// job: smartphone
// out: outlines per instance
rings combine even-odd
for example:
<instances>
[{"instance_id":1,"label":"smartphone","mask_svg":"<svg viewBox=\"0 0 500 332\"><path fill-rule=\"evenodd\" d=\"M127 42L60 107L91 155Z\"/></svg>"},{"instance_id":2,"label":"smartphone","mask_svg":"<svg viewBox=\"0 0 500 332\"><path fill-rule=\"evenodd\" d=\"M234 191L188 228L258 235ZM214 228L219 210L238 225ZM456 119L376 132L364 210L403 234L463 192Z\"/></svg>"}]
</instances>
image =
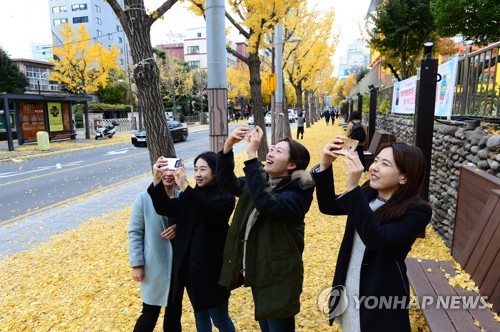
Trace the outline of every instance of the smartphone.
<instances>
[{"instance_id":1,"label":"smartphone","mask_svg":"<svg viewBox=\"0 0 500 332\"><path fill-rule=\"evenodd\" d=\"M164 158L163 160L169 161L167 166L160 167L160 169L165 170L174 170L180 167L181 167L182 159L180 158Z\"/></svg>"},{"instance_id":2,"label":"smartphone","mask_svg":"<svg viewBox=\"0 0 500 332\"><path fill-rule=\"evenodd\" d=\"M359 142L358 140L348 139L349 138L344 138L343 141L342 148L339 150L332 151L336 154L341 155L345 155L350 152L356 150L357 146L358 146Z\"/></svg>"}]
</instances>

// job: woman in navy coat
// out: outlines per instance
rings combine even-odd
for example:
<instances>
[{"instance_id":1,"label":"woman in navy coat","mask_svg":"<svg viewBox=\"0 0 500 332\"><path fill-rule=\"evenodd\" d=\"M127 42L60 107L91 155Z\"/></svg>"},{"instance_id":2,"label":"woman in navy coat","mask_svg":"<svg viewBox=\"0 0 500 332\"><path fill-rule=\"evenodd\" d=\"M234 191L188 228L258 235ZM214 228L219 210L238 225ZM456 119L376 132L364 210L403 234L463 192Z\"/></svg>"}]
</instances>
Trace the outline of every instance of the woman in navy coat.
<instances>
[{"instance_id":1,"label":"woman in navy coat","mask_svg":"<svg viewBox=\"0 0 500 332\"><path fill-rule=\"evenodd\" d=\"M423 191L425 176L425 162L422 152L416 147L396 142L382 145L369 169L370 179L361 188L358 184L364 168L355 151L343 157L348 170L346 192L340 195L335 192L334 177L331 164L338 156L335 151L340 150L343 140L335 137L322 151L321 163L313 171L319 208L322 213L333 215L348 215L345 231L338 257L329 303L329 313L330 325L337 317L343 331L410 331L408 308L410 293L406 270L405 259L417 237L424 232L432 214L431 206L424 200Z\"/></svg>"},{"instance_id":2,"label":"woman in navy coat","mask_svg":"<svg viewBox=\"0 0 500 332\"><path fill-rule=\"evenodd\" d=\"M195 315L197 331L212 331L212 321L219 331L234 331L234 326L228 314L228 305L229 291L218 284L222 263L222 256L227 233L229 227L228 222L235 205L235 198L220 188L217 184L215 176L216 166L216 154L212 152L205 152L196 157L194 162L196 186L192 188L187 182L184 166L174 171L175 181L181 192L178 198L169 198L162 184L153 182L148 190L157 214L175 218L176 222L176 233L174 243L174 252L173 275L171 290L167 307L165 321L166 331L181 331L182 298L186 287ZM153 166L154 173L169 164L161 156Z\"/></svg>"}]
</instances>

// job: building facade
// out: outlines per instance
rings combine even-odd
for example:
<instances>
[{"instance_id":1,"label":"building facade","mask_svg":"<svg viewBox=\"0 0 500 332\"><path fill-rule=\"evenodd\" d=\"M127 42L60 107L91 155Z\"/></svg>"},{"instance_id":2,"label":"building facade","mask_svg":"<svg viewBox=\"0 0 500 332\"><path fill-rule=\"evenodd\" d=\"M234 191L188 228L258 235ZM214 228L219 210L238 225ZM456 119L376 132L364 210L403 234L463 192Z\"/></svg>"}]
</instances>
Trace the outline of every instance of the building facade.
<instances>
[{"instance_id":1,"label":"building facade","mask_svg":"<svg viewBox=\"0 0 500 332\"><path fill-rule=\"evenodd\" d=\"M369 48L366 42L362 38L358 38L353 40L348 44L346 53L340 56L339 69L338 76L340 79L344 79L350 75L358 73L363 69L369 68L370 62L370 53Z\"/></svg>"},{"instance_id":2,"label":"building facade","mask_svg":"<svg viewBox=\"0 0 500 332\"><path fill-rule=\"evenodd\" d=\"M85 28L94 42L99 42L109 50L113 44L119 51L119 55L117 59L118 64L122 69L127 70L127 62L128 44L125 33L118 19L108 4L101 0L49 0L52 37L54 47L58 47L64 43L61 33L62 28L61 25L67 23L77 27L80 24L85 24ZM118 0L118 3L123 6L124 0Z\"/></svg>"},{"instance_id":3,"label":"building facade","mask_svg":"<svg viewBox=\"0 0 500 332\"><path fill-rule=\"evenodd\" d=\"M187 34L182 43L159 44L154 47L164 50L168 55L182 61L187 62L192 69L200 68L201 69L207 69L208 65L207 60L207 47L206 28L203 27L188 29ZM227 53L227 66L236 67L237 61L236 57L231 54ZM233 43L230 44L233 49L237 49L238 45Z\"/></svg>"},{"instance_id":4,"label":"building facade","mask_svg":"<svg viewBox=\"0 0 500 332\"><path fill-rule=\"evenodd\" d=\"M49 79L54 65L48 62L28 59L13 59L12 61L16 64L21 72L25 74L29 81L29 85L27 86L26 93L36 93L40 94L45 93L56 93L60 91L60 86L57 84L51 84Z\"/></svg>"}]
</instances>

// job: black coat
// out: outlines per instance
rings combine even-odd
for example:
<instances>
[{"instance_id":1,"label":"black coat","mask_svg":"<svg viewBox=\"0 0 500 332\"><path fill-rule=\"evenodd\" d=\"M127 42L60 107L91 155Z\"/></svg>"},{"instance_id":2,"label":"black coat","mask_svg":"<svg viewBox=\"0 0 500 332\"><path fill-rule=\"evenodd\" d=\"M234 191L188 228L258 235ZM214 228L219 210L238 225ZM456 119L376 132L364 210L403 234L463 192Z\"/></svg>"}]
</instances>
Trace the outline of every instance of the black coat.
<instances>
[{"instance_id":1,"label":"black coat","mask_svg":"<svg viewBox=\"0 0 500 332\"><path fill-rule=\"evenodd\" d=\"M158 214L175 218L177 226L174 242L174 257L172 287L174 296L182 296L182 289L186 286L194 311L196 312L216 307L221 305L228 300L229 292L218 284L222 263L222 256L228 228L228 222L235 205L235 198L216 186L205 188L197 187L193 189L189 187L176 198L169 198L161 182L156 186L150 185L148 192L152 199L155 209ZM179 299L172 299L171 303L179 303Z\"/></svg>"},{"instance_id":2,"label":"black coat","mask_svg":"<svg viewBox=\"0 0 500 332\"><path fill-rule=\"evenodd\" d=\"M332 215L348 215L345 232L338 256L332 288L345 284L353 243L356 230L366 247L363 258L360 274L360 285L359 292L360 298L372 296L379 298L383 296L397 296L400 302L403 298L405 304L396 309L368 309L361 302L360 315L360 321L361 331L411 331L407 306L410 299L409 284L406 272L405 259L417 237L424 231L431 218L432 208L425 202L411 204L402 217L389 223L381 224L374 218L374 213L369 206L369 202L376 197L377 193L367 194L359 186L340 197L335 194L332 167L318 173L313 173L313 177L316 183L316 191L319 208L322 213ZM330 302L330 313L335 309ZM331 325L335 317L330 317Z\"/></svg>"}]
</instances>

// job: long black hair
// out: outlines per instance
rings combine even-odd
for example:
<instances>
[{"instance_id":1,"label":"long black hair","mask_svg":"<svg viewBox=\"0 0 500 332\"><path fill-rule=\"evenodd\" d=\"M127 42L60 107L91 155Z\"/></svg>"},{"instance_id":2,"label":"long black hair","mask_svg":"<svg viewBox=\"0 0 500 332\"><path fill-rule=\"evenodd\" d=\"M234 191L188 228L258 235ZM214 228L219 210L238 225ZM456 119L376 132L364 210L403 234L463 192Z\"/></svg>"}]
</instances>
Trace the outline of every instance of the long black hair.
<instances>
[{"instance_id":1,"label":"long black hair","mask_svg":"<svg viewBox=\"0 0 500 332\"><path fill-rule=\"evenodd\" d=\"M426 171L425 158L422 152L418 147L399 142L394 142L381 145L375 154L378 155L384 148L392 148L394 161L397 168L407 179L405 184L399 186L388 201L382 206L376 210L374 214L377 219L382 224L388 223L398 219L404 214L410 204L416 204L429 205L426 200L423 188L425 181ZM375 190L370 187L370 181L367 181L362 188L372 194Z\"/></svg>"}]
</instances>

